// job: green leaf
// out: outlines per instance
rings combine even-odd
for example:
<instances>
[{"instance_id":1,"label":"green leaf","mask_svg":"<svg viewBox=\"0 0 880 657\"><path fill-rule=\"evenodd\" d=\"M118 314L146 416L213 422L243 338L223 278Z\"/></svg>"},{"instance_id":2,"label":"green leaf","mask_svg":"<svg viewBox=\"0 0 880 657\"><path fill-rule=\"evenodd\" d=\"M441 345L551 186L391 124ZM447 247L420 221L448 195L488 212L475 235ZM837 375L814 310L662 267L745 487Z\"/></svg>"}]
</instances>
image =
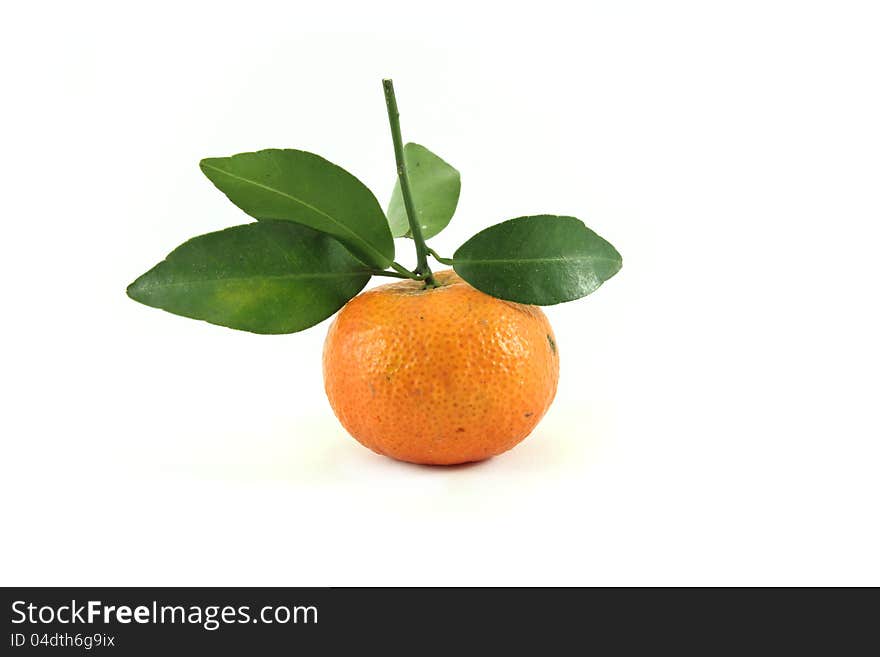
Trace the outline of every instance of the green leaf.
<instances>
[{"instance_id":1,"label":"green leaf","mask_svg":"<svg viewBox=\"0 0 880 657\"><path fill-rule=\"evenodd\" d=\"M295 222L334 236L365 263L384 270L394 258L394 244L384 213L372 192L350 173L315 154L291 149L268 149L221 158L207 158L200 162L200 169L231 201L247 213L260 220L272 219Z\"/></svg>"},{"instance_id":2,"label":"green leaf","mask_svg":"<svg viewBox=\"0 0 880 657\"><path fill-rule=\"evenodd\" d=\"M453 269L471 285L492 296L527 304L548 305L569 301L588 295L619 271L622 265L622 258L612 245L588 228L579 219L563 216L539 215L513 219L490 227L473 236L454 253Z\"/></svg>"},{"instance_id":3,"label":"green leaf","mask_svg":"<svg viewBox=\"0 0 880 657\"><path fill-rule=\"evenodd\" d=\"M336 312L365 286L370 277L363 264L358 261L338 242L326 234L288 222L266 221L238 226L193 238L172 251L165 260L140 277L127 288L128 295L136 301L177 314L232 328L265 334L291 333L313 326Z\"/></svg>"},{"instance_id":4,"label":"green leaf","mask_svg":"<svg viewBox=\"0 0 880 657\"><path fill-rule=\"evenodd\" d=\"M461 184L459 172L439 157L421 145L408 142L403 149L417 217L425 239L435 236L447 226L455 211L459 197ZM396 237L409 236L409 225L398 179L393 191L387 214L392 233Z\"/></svg>"}]
</instances>

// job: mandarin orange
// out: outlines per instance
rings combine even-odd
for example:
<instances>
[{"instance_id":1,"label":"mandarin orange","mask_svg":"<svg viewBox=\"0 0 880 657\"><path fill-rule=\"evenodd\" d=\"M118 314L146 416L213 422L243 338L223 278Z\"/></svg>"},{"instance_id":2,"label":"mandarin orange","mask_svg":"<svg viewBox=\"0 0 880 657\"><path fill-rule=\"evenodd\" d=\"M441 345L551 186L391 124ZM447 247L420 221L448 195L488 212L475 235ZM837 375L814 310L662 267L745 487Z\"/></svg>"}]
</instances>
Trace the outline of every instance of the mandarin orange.
<instances>
[{"instance_id":1,"label":"mandarin orange","mask_svg":"<svg viewBox=\"0 0 880 657\"><path fill-rule=\"evenodd\" d=\"M558 387L559 359L555 339L547 318L538 307L500 300L472 288L450 269L434 275L438 287L426 288L423 282L409 280L376 287L352 299L333 320L324 345L323 366L326 393L337 418L354 438L373 451L399 460L424 464L454 464L483 460L512 448L531 432L548 409Z\"/></svg>"}]
</instances>

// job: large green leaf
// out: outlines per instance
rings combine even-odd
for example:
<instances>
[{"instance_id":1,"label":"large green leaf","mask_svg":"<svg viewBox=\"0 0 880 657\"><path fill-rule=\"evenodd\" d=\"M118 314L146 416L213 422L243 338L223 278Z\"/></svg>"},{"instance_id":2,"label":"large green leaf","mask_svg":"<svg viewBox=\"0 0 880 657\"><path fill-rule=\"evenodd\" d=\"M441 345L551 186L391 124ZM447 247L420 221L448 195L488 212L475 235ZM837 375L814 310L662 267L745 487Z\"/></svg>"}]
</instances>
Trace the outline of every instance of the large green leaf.
<instances>
[{"instance_id":1,"label":"large green leaf","mask_svg":"<svg viewBox=\"0 0 880 657\"><path fill-rule=\"evenodd\" d=\"M339 242L327 235L290 222L267 221L238 226L193 238L172 251L164 260L128 286L127 293L133 300L177 314L237 329L266 334L289 333L305 329L332 315L365 286L370 277L363 264L353 257Z\"/></svg>"},{"instance_id":2,"label":"large green leaf","mask_svg":"<svg viewBox=\"0 0 880 657\"><path fill-rule=\"evenodd\" d=\"M435 236L447 226L455 211L459 197L461 184L459 172L439 157L421 145L413 143L407 143L404 148L404 155L417 217L425 239ZM392 233L396 237L408 236L410 229L398 179L393 191L387 214Z\"/></svg>"},{"instance_id":3,"label":"large green leaf","mask_svg":"<svg viewBox=\"0 0 880 657\"><path fill-rule=\"evenodd\" d=\"M394 258L394 244L384 213L372 192L350 173L315 154L291 149L269 149L221 158L208 158L201 161L200 169L235 204L250 215L260 220L270 219L292 221L332 235L344 244L363 262L384 270Z\"/></svg>"},{"instance_id":4,"label":"large green leaf","mask_svg":"<svg viewBox=\"0 0 880 657\"><path fill-rule=\"evenodd\" d=\"M577 299L593 292L622 268L622 258L612 245L588 228L578 219L564 216L540 215L513 219L490 227L473 236L454 253L453 262L454 270L471 285L493 296L526 304L549 305Z\"/></svg>"}]
</instances>

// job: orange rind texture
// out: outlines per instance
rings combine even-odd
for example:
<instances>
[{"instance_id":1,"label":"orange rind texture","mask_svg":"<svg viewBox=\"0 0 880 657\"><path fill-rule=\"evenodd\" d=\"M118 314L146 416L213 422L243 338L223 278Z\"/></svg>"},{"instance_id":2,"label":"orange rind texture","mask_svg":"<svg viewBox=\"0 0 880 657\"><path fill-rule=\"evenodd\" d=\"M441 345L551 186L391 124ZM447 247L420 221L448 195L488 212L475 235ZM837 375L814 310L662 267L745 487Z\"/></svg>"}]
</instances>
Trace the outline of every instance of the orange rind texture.
<instances>
[{"instance_id":1,"label":"orange rind texture","mask_svg":"<svg viewBox=\"0 0 880 657\"><path fill-rule=\"evenodd\" d=\"M423 464L455 464L483 460L508 450L528 436L549 408L556 392L559 370L558 350L551 326L540 308L497 299L472 288L451 270L435 273L438 288L425 288L424 282L409 280L381 286L358 295L341 310L330 327L324 346L323 367L326 393L333 410L346 430L367 448L394 459Z\"/></svg>"}]
</instances>

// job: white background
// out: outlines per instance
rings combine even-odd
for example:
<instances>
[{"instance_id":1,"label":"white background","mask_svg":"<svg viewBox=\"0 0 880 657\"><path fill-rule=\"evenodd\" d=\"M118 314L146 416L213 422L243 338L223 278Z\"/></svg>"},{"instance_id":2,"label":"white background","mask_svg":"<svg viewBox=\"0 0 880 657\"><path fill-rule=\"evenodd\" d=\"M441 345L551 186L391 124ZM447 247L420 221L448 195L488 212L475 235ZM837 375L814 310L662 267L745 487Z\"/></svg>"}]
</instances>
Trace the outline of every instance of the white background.
<instances>
[{"instance_id":1,"label":"white background","mask_svg":"<svg viewBox=\"0 0 880 657\"><path fill-rule=\"evenodd\" d=\"M877 268L880 216L880 24L876 2L798 2L419 3L374 1L355 3L112 3L20 3L6 7L0 28L2 175L2 412L0 416L0 583L25 585L830 584L880 584ZM533 435L515 450L483 464L442 469L399 464L365 450L344 433L324 398L319 360L326 324L297 335L261 337L183 319L131 302L124 286L188 237L247 220L199 173L198 159L269 147L296 147L317 152L356 173L386 204L395 176L380 79L395 78L405 137L427 145L462 170L463 190L458 215L434 244L445 255L476 231L506 218L541 212L576 215L616 245L625 258L623 271L590 298L547 309L561 348L562 375L557 401ZM411 243L398 242L399 260L412 265Z\"/></svg>"}]
</instances>

